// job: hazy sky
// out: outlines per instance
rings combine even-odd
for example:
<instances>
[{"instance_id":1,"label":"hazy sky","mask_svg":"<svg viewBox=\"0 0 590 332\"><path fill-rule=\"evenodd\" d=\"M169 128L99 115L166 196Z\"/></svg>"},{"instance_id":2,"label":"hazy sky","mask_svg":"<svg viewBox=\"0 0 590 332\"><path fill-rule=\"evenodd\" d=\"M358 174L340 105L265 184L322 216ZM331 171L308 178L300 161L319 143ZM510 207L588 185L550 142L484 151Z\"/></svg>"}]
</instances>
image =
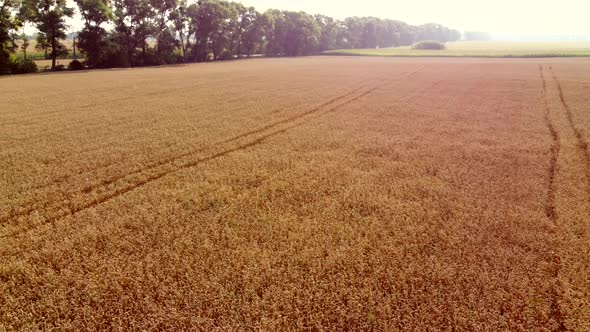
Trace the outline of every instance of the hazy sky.
<instances>
[{"instance_id":1,"label":"hazy sky","mask_svg":"<svg viewBox=\"0 0 590 332\"><path fill-rule=\"evenodd\" d=\"M468 30L489 32L496 35L584 35L590 37L590 0L413 0L399 1L377 0L363 0L357 1L345 0L234 0L255 8L262 12L270 8L285 10L303 11L313 14L320 13L340 19L351 16L373 16L400 20L411 24L438 23L463 31ZM79 13L74 18L67 21L74 29L80 29L82 25ZM67 0L71 7L78 8L72 0Z\"/></svg>"},{"instance_id":2,"label":"hazy sky","mask_svg":"<svg viewBox=\"0 0 590 332\"><path fill-rule=\"evenodd\" d=\"M566 34L590 35L590 0L408 0L404 1L372 0L362 0L358 1L346 0L241 0L242 4L254 6L261 12L269 8L296 10L301 10L312 14L321 13L337 18L342 18L350 16L374 16L401 20L413 24L419 24L433 22L440 23L461 30L474 30L513 35Z\"/></svg>"}]
</instances>

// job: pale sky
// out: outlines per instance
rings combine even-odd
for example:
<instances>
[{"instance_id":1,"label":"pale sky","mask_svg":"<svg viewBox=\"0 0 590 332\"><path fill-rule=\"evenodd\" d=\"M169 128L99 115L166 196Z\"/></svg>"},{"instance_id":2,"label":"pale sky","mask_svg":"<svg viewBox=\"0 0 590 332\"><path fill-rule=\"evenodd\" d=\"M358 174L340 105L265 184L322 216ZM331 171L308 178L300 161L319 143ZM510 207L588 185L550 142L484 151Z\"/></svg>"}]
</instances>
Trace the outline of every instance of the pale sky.
<instances>
[{"instance_id":1,"label":"pale sky","mask_svg":"<svg viewBox=\"0 0 590 332\"><path fill-rule=\"evenodd\" d=\"M420 24L434 22L464 31L469 30L482 31L505 35L553 35L573 34L590 36L590 0L408 0L404 1L372 0L351 1L347 0L241 0L242 4L256 7L258 11L264 11L269 8L289 10L301 10L312 14L319 13L341 19L350 16L373 16L400 20L412 24Z\"/></svg>"},{"instance_id":2,"label":"pale sky","mask_svg":"<svg viewBox=\"0 0 590 332\"><path fill-rule=\"evenodd\" d=\"M496 35L584 35L590 37L590 0L414 0L398 1L376 0L345 1L339 0L236 0L248 6L254 6L258 11L263 12L270 8L285 10L304 11L311 14L323 14L340 19L351 16L373 16L394 19L417 25L427 23L439 23L461 31L478 31L489 32ZM82 26L79 14L72 19L68 19L68 24L79 30ZM67 0L71 7L78 8L72 0Z\"/></svg>"}]
</instances>

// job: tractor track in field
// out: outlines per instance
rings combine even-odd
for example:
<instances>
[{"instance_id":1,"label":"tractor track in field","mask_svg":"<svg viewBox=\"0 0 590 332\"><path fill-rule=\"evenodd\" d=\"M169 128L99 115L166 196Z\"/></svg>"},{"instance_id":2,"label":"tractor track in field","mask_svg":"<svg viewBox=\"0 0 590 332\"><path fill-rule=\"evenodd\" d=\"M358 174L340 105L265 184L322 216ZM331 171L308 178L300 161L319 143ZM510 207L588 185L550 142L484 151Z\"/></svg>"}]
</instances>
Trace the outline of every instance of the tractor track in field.
<instances>
[{"instance_id":1,"label":"tractor track in field","mask_svg":"<svg viewBox=\"0 0 590 332\"><path fill-rule=\"evenodd\" d=\"M45 189L60 183L62 183L76 176L95 172L113 165L114 164L109 163L81 171L80 171L73 175L65 175L58 178L53 181L32 186L25 189L35 191ZM254 131L244 133L231 138L213 143L213 145L230 142L271 128L282 123L287 122L291 118L287 118L254 130ZM112 142L108 144L90 149L80 151L79 153L91 152L94 151L117 144L117 142ZM400 79L406 79L413 76L425 68L425 66L423 66L418 69L397 78ZM198 150L192 150L186 153L179 155L175 157L184 157L191 154L199 152L211 147L211 144ZM126 97L115 99L113 101L133 99L137 99L138 97ZM162 92L155 92L147 95L160 95L169 93L169 91L164 91ZM293 116L294 117L301 117L306 115L310 112L308 111L302 114ZM277 111L284 110L284 108L280 108L270 113L276 113ZM187 92L192 90L190 89L183 89L182 92ZM86 106L98 106L94 103L93 104L89 104ZM171 146L176 148L179 144ZM327 106L322 104L317 107ZM332 99L336 99L342 96L338 96ZM404 100L409 98L405 95ZM71 154L67 154L66 157L73 155ZM20 194L27 193L25 192L27 191L19 193ZM146 167L152 166L154 164L151 164ZM110 104L113 100L109 100ZM325 102L330 103L331 101ZM2 222L1 217L0 222Z\"/></svg>"},{"instance_id":2,"label":"tractor track in field","mask_svg":"<svg viewBox=\"0 0 590 332\"><path fill-rule=\"evenodd\" d=\"M549 66L549 71L558 93L560 105L563 114L566 119L568 130L572 132L575 139L573 144L577 153L581 159L583 174L586 180L584 184L586 195L583 199L590 200L590 153L588 140L584 136L582 132L575 123L574 115L572 110L566 99L563 88L560 81L551 66ZM555 252L553 259L553 265L552 274L555 280L555 285L553 288L553 300L551 306L551 314L558 323L557 331L569 331L565 323L565 318L560 308L559 299L564 297L564 288L562 283L559 278L561 267L561 257ZM555 213L555 223L559 222L558 217ZM545 79L544 85L547 85Z\"/></svg>"},{"instance_id":3,"label":"tractor track in field","mask_svg":"<svg viewBox=\"0 0 590 332\"><path fill-rule=\"evenodd\" d=\"M163 164L169 163L177 159L183 158L216 146L216 145L226 143L261 132L262 131L270 129L277 125L288 122L290 120L295 118L302 117L310 113L310 111L306 111L304 114L292 116L284 120L280 120L260 128L239 135L228 139L216 142L198 149L194 149L174 156L169 157L146 166L147 168L151 168L160 166ZM31 187L29 190L34 190L44 189L66 181L73 177L65 175L59 178L54 181ZM344 95L340 95L331 99L328 101L315 107L318 108L324 107L343 98L362 88L360 87ZM77 173L73 176L77 176L93 172L114 165L112 164L107 164L88 169ZM106 180L105 185L112 181ZM128 174L136 173L138 171L134 171ZM117 177L114 181L118 179Z\"/></svg>"},{"instance_id":4,"label":"tractor track in field","mask_svg":"<svg viewBox=\"0 0 590 332\"><path fill-rule=\"evenodd\" d=\"M549 187L545 207L545 211L547 216L554 224L557 223L557 216L555 199L556 193L556 179L557 163L561 147L559 134L550 118L551 112L549 105L546 80L542 66L539 66L539 70L542 83L542 98L544 109L544 120L550 133L552 139L549 173Z\"/></svg>"},{"instance_id":5,"label":"tractor track in field","mask_svg":"<svg viewBox=\"0 0 590 332\"><path fill-rule=\"evenodd\" d=\"M90 168L78 171L73 174L68 174L58 177L51 181L30 186L22 191L11 196L12 197L19 195L25 194L31 191L35 191L47 188L66 181L77 176L94 172L117 164L118 163L106 163ZM118 140L113 142L110 142L97 146L65 154L59 156L60 160L65 160L74 156L78 157L82 154L103 150L105 148L111 147L119 144ZM166 147L166 148L170 149L179 147L181 144L176 143ZM194 133L194 127L185 133L188 135ZM223 143L219 141L213 144ZM283 108L279 108L278 111L285 109ZM207 148L209 146L205 146L203 149ZM192 152L197 152L196 150L192 150ZM214 118L211 116L207 118Z\"/></svg>"},{"instance_id":6,"label":"tractor track in field","mask_svg":"<svg viewBox=\"0 0 590 332\"><path fill-rule=\"evenodd\" d=\"M182 157L173 160L167 163L160 163L148 169L142 169L127 175L106 181L108 183L86 191L84 194L89 194L98 189L134 175L144 175L123 188L115 188L111 191L75 206L67 207L74 195L81 192L74 193L65 199L43 204L47 213L51 210L57 212L44 218L43 224L52 223L64 218L97 206L161 178L165 176L227 155L231 153L247 149L260 144L272 137L308 123L310 121L297 121L304 118L314 118L334 111L358 100L379 89L380 85L378 84L359 93L364 88L358 88L334 98L302 114L275 122L273 126L268 125L266 130L273 129L281 125L288 125L282 128L272 131L252 140L233 147L226 148L214 154L194 160L181 161ZM4 224L16 218L27 216L38 210L33 208L29 208L16 214L3 218L0 222ZM22 228L2 237L9 237L36 227L35 226ZM241 137L245 137L263 132L258 128ZM157 169L163 165L167 165L169 169ZM220 144L211 148L218 148Z\"/></svg>"},{"instance_id":7,"label":"tractor track in field","mask_svg":"<svg viewBox=\"0 0 590 332\"><path fill-rule=\"evenodd\" d=\"M565 111L566 116L570 128L574 134L577 142L576 146L584 161L584 166L586 182L586 191L587 195L586 199L590 200L590 153L589 144L580 129L576 126L573 113L565 97L562 86L551 66L549 66L554 81L556 85L559 92L559 97L562 107Z\"/></svg>"},{"instance_id":8,"label":"tractor track in field","mask_svg":"<svg viewBox=\"0 0 590 332\"><path fill-rule=\"evenodd\" d=\"M209 149L216 149L221 145L233 142L277 127L295 122L306 117L330 113L359 99L386 85L391 84L393 80L385 80L387 83L379 82L367 89L361 86L350 91L332 98L308 111L286 118L236 136L196 150L191 151L165 159L128 173L108 179L104 179L92 185L84 187L83 189L65 193L66 198L62 196L57 200L41 202L37 201L22 207L19 211L14 211L0 219L0 224L4 224L22 217L29 216L37 211L62 211L54 217L47 218L46 222L54 221L100 204L158 179L166 175L225 155L229 153L245 149L261 143L266 139L286 131L282 129L270 134L265 135L250 142L240 145L236 148L228 148L209 157L199 158L195 165L191 160L182 163L182 159ZM99 193L90 203L80 206L72 205L71 200L77 195L83 195L88 196L122 180L133 180L134 175L141 177L123 188L117 188L106 194ZM414 75L425 67L422 67L414 71L396 78L399 80L405 79ZM344 100L363 90L368 90L348 100ZM152 172L146 177L140 176L147 172ZM292 129L300 125L286 127ZM330 109L323 109L334 104ZM169 168L162 170L157 169L163 167ZM100 169L110 166L106 165ZM55 184L51 183L47 187ZM338 103L343 100L343 103Z\"/></svg>"},{"instance_id":9,"label":"tractor track in field","mask_svg":"<svg viewBox=\"0 0 590 332\"><path fill-rule=\"evenodd\" d=\"M146 172L165 165L170 164L182 159L204 151L208 149L213 149L223 144L235 141L273 128L279 125L288 123L299 119L319 111L323 108L339 101L359 91L361 87L335 97L315 107L311 110L305 112L285 119L277 121L265 126L239 135L229 139L217 142L212 145L193 150L161 160L134 171L110 178L101 180L97 183L83 188L81 193L88 194L100 188L105 187L125 178ZM20 211L11 213L7 216L0 218L0 224L8 222L11 219L29 215L40 208L47 208L49 204L54 202L45 203L39 202L34 202ZM68 178L63 178L56 182L53 182L39 189L47 188L59 183L65 182ZM81 192L79 191L65 193L70 197ZM95 171L102 167L90 170L89 172ZM105 167L111 166L107 164Z\"/></svg>"},{"instance_id":10,"label":"tractor track in field","mask_svg":"<svg viewBox=\"0 0 590 332\"><path fill-rule=\"evenodd\" d=\"M267 130L277 125L284 123L293 118L302 117L311 112L305 110L304 114L293 116L284 120L280 120L260 128L236 136L225 140L219 141L195 150L195 149L180 154L175 156L172 156L161 161L147 165L148 168L160 166L162 164L200 152L219 144L226 143ZM33 186L25 190L35 191L45 189L53 186L57 184L65 182L71 178L85 174L92 173L98 170L100 170L116 164L107 163L99 166L78 172L72 176L73 175L65 175L58 178L53 181ZM343 96L339 95L324 103L315 107L323 107L332 102L337 101L333 99L343 98ZM104 146L85 150L79 153L103 149ZM118 144L114 142L109 144L105 145L107 147ZM176 147L180 144L177 144L170 147ZM283 110L286 108L279 108L279 110ZM361 89L363 87L360 87L355 90ZM354 91L348 93L354 93Z\"/></svg>"},{"instance_id":11,"label":"tractor track in field","mask_svg":"<svg viewBox=\"0 0 590 332\"><path fill-rule=\"evenodd\" d=\"M549 180L545 210L547 218L555 225L555 232L558 232L558 216L556 206L556 194L557 190L556 186L557 168L558 161L561 150L561 141L559 133L555 125L551 119L551 108L549 104L549 98L545 73L543 66L539 66L540 77L542 82L542 100L544 108L544 120L548 128L552 140L549 173ZM552 252L550 256L551 276L555 281L551 288L551 292L550 315L557 325L555 331L567 331L564 314L561 309L560 301L563 297L564 292L562 282L560 281L561 259L557 252ZM560 98L562 98L561 86L557 86L560 93ZM553 71L551 70L553 76Z\"/></svg>"}]
</instances>

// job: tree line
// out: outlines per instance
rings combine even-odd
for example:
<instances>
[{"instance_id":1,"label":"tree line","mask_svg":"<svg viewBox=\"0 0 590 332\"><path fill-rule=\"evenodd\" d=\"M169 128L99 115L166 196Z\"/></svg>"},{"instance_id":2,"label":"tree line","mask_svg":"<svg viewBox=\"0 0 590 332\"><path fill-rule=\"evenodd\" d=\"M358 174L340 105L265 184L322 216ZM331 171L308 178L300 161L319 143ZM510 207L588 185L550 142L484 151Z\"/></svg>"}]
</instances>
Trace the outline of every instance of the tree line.
<instances>
[{"instance_id":1,"label":"tree line","mask_svg":"<svg viewBox=\"0 0 590 332\"><path fill-rule=\"evenodd\" d=\"M129 67L209 61L247 57L257 54L272 56L296 56L309 55L332 49L389 47L410 45L418 40L454 41L460 39L461 33L439 24L411 25L400 21L370 17L351 17L340 21L324 15L312 15L302 12L271 10L261 13L253 7L247 7L240 3L221 0L199 0L190 4L185 0L74 0L83 20L83 28L77 34L77 46L85 56L85 66L93 68ZM0 73L9 73L14 54L19 47L15 36L25 23L32 24L38 31L36 39L38 48L43 49L48 58L52 59L52 70L56 69L56 59L68 51L62 42L67 32L66 17L73 17L75 8L68 7L66 0L0 0ZM25 35L20 42L21 49L28 41Z\"/></svg>"}]
</instances>

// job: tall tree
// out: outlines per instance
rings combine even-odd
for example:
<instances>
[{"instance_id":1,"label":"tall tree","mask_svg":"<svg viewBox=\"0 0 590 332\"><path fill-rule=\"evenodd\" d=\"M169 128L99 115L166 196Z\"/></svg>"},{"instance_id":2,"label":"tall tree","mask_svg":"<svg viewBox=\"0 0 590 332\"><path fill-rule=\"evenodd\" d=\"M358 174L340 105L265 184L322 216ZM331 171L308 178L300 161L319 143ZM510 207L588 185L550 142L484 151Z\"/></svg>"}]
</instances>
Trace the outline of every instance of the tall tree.
<instances>
[{"instance_id":1,"label":"tall tree","mask_svg":"<svg viewBox=\"0 0 590 332\"><path fill-rule=\"evenodd\" d=\"M338 22L332 18L327 16L318 14L314 16L314 17L320 28L319 49L320 51L324 51L334 49L336 45L338 38L338 28L339 30Z\"/></svg>"},{"instance_id":2,"label":"tall tree","mask_svg":"<svg viewBox=\"0 0 590 332\"><path fill-rule=\"evenodd\" d=\"M127 65L131 66L155 64L147 57L148 45L147 40L153 33L153 9L148 0L114 0L114 17L115 31L114 40L125 49L127 57ZM139 48L141 55L136 54Z\"/></svg>"},{"instance_id":3,"label":"tall tree","mask_svg":"<svg viewBox=\"0 0 590 332\"><path fill-rule=\"evenodd\" d=\"M154 39L156 40L156 52L157 60L159 64L170 62L170 58L176 47L176 39L174 35L174 30L169 27L168 24L174 16L173 14L178 7L178 0L150 0L150 4L153 9L153 18L154 22L152 31Z\"/></svg>"},{"instance_id":4,"label":"tall tree","mask_svg":"<svg viewBox=\"0 0 590 332\"><path fill-rule=\"evenodd\" d=\"M320 33L320 29L317 23L311 15L303 12L296 12L286 11L282 13L284 15L287 27L283 42L283 48L287 56L292 56L309 55L318 52Z\"/></svg>"},{"instance_id":5,"label":"tall tree","mask_svg":"<svg viewBox=\"0 0 590 332\"><path fill-rule=\"evenodd\" d=\"M59 42L66 37L66 32L67 26L65 22L65 17L72 17L74 13L74 9L67 6L66 0L25 0L23 5L27 10L27 18L34 23L39 31L44 34L51 48L51 52L50 56L52 61L51 69L56 70L56 58L65 51L65 46Z\"/></svg>"},{"instance_id":6,"label":"tall tree","mask_svg":"<svg viewBox=\"0 0 590 332\"><path fill-rule=\"evenodd\" d=\"M30 45L29 37L23 32L21 36L22 43L21 46L22 52L23 50L24 59L27 60L27 50Z\"/></svg>"},{"instance_id":7,"label":"tall tree","mask_svg":"<svg viewBox=\"0 0 590 332\"><path fill-rule=\"evenodd\" d=\"M233 30L231 26L235 24L235 19L236 13L228 1L209 1L210 7L213 15L211 16L213 24L209 40L210 51L213 56L213 60L216 61L223 53L226 48L230 48L233 37L231 31ZM227 53L231 56L231 51Z\"/></svg>"},{"instance_id":8,"label":"tall tree","mask_svg":"<svg viewBox=\"0 0 590 332\"><path fill-rule=\"evenodd\" d=\"M35 41L36 39L35 49L38 51L43 51L44 53L44 59L48 59L49 57L48 50L50 49L50 45L45 35L45 34L39 32L36 35Z\"/></svg>"},{"instance_id":9,"label":"tall tree","mask_svg":"<svg viewBox=\"0 0 590 332\"><path fill-rule=\"evenodd\" d=\"M267 17L257 12L253 7L249 7L247 15L250 17L248 19L250 23L246 25L245 29L241 35L239 48L238 49L238 56L245 53L249 57L255 53L260 50L264 42L264 29L267 24Z\"/></svg>"},{"instance_id":10,"label":"tall tree","mask_svg":"<svg viewBox=\"0 0 590 332\"><path fill-rule=\"evenodd\" d=\"M84 26L78 35L78 47L86 56L86 62L91 66L103 66L105 61L107 46L107 31L102 26L110 21L112 17L112 13L110 0L75 0L79 8L79 10L84 21Z\"/></svg>"},{"instance_id":11,"label":"tall tree","mask_svg":"<svg viewBox=\"0 0 590 332\"><path fill-rule=\"evenodd\" d=\"M366 48L408 45L420 39L432 39L442 41L452 41L461 38L460 33L439 24L411 25L398 21L373 17L350 17L340 21L324 15L312 16L304 12L269 10L262 14L258 13L255 8L225 0L199 0L189 5L187 0L75 0L85 25L78 35L77 45L86 56L86 63L92 67L142 66L191 61L202 61L234 58L259 52L272 56L294 56L315 54L322 51L338 48ZM9 55L17 49L15 40L21 38L17 33L20 22L30 21L38 27L37 48L50 53L54 69L56 57L67 51L60 42L65 36L65 17L72 16L73 10L67 7L65 0L0 0L0 66L8 67ZM19 15L13 16L16 6L20 8ZM25 5L19 6L20 1Z\"/></svg>"},{"instance_id":12,"label":"tall tree","mask_svg":"<svg viewBox=\"0 0 590 332\"><path fill-rule=\"evenodd\" d=\"M191 20L191 28L195 33L196 42L194 46L193 53L197 61L205 61L209 58L209 54L213 53L213 60L216 60L223 50L228 39L226 34L228 22L229 10L226 2L214 0L200 0L197 5L190 6L189 13Z\"/></svg>"},{"instance_id":13,"label":"tall tree","mask_svg":"<svg viewBox=\"0 0 590 332\"><path fill-rule=\"evenodd\" d=\"M16 32L20 25L13 13L18 4L16 0L0 0L0 74L9 74L10 54L13 47L12 34Z\"/></svg>"},{"instance_id":14,"label":"tall tree","mask_svg":"<svg viewBox=\"0 0 590 332\"><path fill-rule=\"evenodd\" d=\"M182 58L183 62L187 60L186 55L190 40L190 24L189 26L190 21L188 12L188 8L186 0L180 0L177 4L176 8L170 13L170 19L172 23L174 30L176 36L178 36L182 54Z\"/></svg>"},{"instance_id":15,"label":"tall tree","mask_svg":"<svg viewBox=\"0 0 590 332\"><path fill-rule=\"evenodd\" d=\"M286 19L281 11L277 10L269 9L264 13L266 26L265 27L266 47L265 54L273 56L280 56L284 54L284 49L283 49L285 37L287 30L287 24Z\"/></svg>"}]
</instances>

